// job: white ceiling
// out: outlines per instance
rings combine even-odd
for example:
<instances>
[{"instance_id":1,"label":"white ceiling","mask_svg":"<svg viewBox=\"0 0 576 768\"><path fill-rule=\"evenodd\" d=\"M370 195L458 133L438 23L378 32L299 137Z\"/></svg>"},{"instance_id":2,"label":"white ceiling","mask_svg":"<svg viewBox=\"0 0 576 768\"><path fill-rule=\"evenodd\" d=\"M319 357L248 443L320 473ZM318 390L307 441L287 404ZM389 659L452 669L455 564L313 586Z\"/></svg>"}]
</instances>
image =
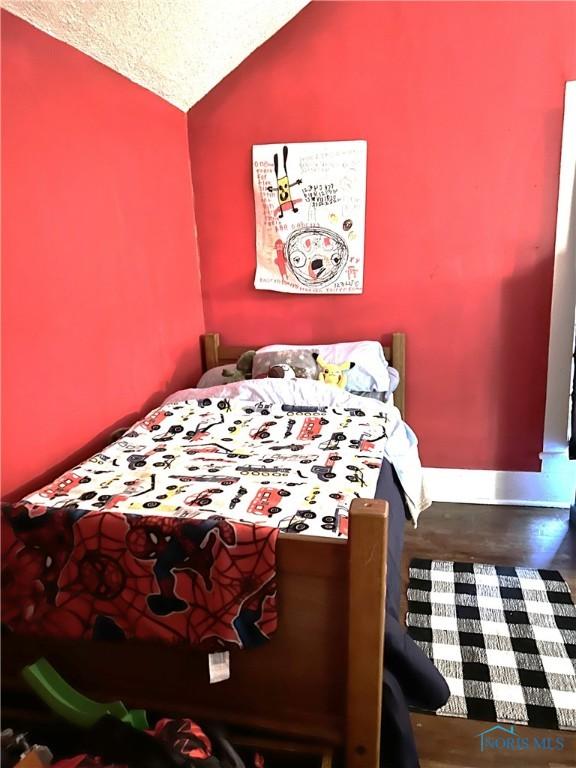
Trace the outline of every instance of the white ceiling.
<instances>
[{"instance_id":1,"label":"white ceiling","mask_svg":"<svg viewBox=\"0 0 576 768\"><path fill-rule=\"evenodd\" d=\"M56 38L69 44L165 99L183 111L187 111L224 77L301 10L310 0L1 0L2 7Z\"/></svg>"}]
</instances>

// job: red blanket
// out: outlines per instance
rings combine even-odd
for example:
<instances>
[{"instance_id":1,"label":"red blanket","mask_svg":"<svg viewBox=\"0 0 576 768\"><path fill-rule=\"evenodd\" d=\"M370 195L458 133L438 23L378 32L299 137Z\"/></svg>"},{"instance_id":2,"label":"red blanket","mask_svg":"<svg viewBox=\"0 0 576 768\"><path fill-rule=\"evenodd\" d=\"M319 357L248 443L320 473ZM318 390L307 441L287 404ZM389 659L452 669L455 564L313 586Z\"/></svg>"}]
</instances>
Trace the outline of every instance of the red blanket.
<instances>
[{"instance_id":1,"label":"red blanket","mask_svg":"<svg viewBox=\"0 0 576 768\"><path fill-rule=\"evenodd\" d=\"M68 508L40 508L22 504L3 508L3 586L2 619L15 633L87 639L133 638L187 644L209 650L216 648L252 647L265 641L275 631L277 623L275 573L277 529L229 521L215 515L206 519L134 515L111 511L86 511Z\"/></svg>"}]
</instances>

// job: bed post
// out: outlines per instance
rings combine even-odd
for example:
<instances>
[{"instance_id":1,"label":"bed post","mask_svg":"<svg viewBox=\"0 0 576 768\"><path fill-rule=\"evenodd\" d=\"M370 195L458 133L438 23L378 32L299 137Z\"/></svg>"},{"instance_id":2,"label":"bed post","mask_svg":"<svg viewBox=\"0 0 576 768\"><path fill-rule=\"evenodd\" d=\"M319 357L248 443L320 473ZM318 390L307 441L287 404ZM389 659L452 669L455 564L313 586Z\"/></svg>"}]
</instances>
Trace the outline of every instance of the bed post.
<instances>
[{"instance_id":1,"label":"bed post","mask_svg":"<svg viewBox=\"0 0 576 768\"><path fill-rule=\"evenodd\" d=\"M382 702L384 637L386 584L388 503L381 500L355 499L350 509L348 616L348 662L346 731L346 768L378 768L380 764L380 741Z\"/></svg>"},{"instance_id":2,"label":"bed post","mask_svg":"<svg viewBox=\"0 0 576 768\"><path fill-rule=\"evenodd\" d=\"M219 333L207 333L202 336L203 357L204 371L219 365L219 357L220 335Z\"/></svg>"},{"instance_id":3,"label":"bed post","mask_svg":"<svg viewBox=\"0 0 576 768\"><path fill-rule=\"evenodd\" d=\"M403 333L394 333L392 336L392 365L400 373L400 380L397 388L394 394L394 404L399 409L403 419L405 419L406 395L406 380L405 376L406 354L406 335Z\"/></svg>"}]
</instances>

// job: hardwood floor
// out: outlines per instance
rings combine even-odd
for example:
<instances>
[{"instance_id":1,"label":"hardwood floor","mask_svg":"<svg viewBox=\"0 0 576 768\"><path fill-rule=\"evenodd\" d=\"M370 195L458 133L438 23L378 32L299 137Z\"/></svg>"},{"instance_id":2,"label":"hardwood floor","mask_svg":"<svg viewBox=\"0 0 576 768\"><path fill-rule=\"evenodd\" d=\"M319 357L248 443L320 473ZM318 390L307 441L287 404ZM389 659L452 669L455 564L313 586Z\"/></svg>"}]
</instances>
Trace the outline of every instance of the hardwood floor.
<instances>
[{"instance_id":1,"label":"hardwood floor","mask_svg":"<svg viewBox=\"0 0 576 768\"><path fill-rule=\"evenodd\" d=\"M417 530L407 530L405 550L404 574L406 582L410 558L418 557L555 569L561 572L576 597L576 527L569 527L569 510L497 506L436 503L423 514ZM413 723L421 759L421 768L481 768L505 766L528 768L573 768L576 764L576 733L516 727L516 735L529 738L530 748L519 752L500 750L481 751L477 734L495 724L463 719L421 715L413 715ZM534 743L535 736L540 744L552 746L556 737L563 738L563 750L537 748ZM551 737L550 743L541 740Z\"/></svg>"}]
</instances>

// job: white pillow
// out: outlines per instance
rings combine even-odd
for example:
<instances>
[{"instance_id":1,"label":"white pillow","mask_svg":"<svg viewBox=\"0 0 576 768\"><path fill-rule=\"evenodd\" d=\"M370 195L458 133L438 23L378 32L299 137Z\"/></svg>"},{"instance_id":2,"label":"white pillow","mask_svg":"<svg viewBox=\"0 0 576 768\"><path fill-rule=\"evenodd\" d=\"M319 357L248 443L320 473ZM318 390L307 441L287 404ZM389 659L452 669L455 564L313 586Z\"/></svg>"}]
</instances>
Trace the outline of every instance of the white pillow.
<instances>
[{"instance_id":1,"label":"white pillow","mask_svg":"<svg viewBox=\"0 0 576 768\"><path fill-rule=\"evenodd\" d=\"M228 383L230 383L230 377L223 376L223 371L227 368L230 372L235 367L232 365L222 365L224 366L219 366L208 369L200 378L196 386L198 388L212 387Z\"/></svg>"},{"instance_id":2,"label":"white pillow","mask_svg":"<svg viewBox=\"0 0 576 768\"><path fill-rule=\"evenodd\" d=\"M389 394L393 393L397 388L400 382L400 375L398 371L394 368L392 366L388 366L388 370L390 379L390 387Z\"/></svg>"},{"instance_id":3,"label":"white pillow","mask_svg":"<svg viewBox=\"0 0 576 768\"><path fill-rule=\"evenodd\" d=\"M390 387L389 391L351 391L351 394L359 396L368 397L381 400L383 402L393 402L393 394L399 384L400 376L398 371L391 366L388 366L388 370L390 382Z\"/></svg>"},{"instance_id":4,"label":"white pillow","mask_svg":"<svg viewBox=\"0 0 576 768\"><path fill-rule=\"evenodd\" d=\"M388 370L388 364L385 357L382 345L376 341L362 341L358 342L347 342L328 345L273 345L261 348L257 351L254 361L254 370L257 370L259 355L271 352L294 349L305 349L317 352L328 363L340 364L349 361L354 362L356 366L347 372L347 379L346 390L351 391L374 392L389 392L391 388L390 376Z\"/></svg>"}]
</instances>

